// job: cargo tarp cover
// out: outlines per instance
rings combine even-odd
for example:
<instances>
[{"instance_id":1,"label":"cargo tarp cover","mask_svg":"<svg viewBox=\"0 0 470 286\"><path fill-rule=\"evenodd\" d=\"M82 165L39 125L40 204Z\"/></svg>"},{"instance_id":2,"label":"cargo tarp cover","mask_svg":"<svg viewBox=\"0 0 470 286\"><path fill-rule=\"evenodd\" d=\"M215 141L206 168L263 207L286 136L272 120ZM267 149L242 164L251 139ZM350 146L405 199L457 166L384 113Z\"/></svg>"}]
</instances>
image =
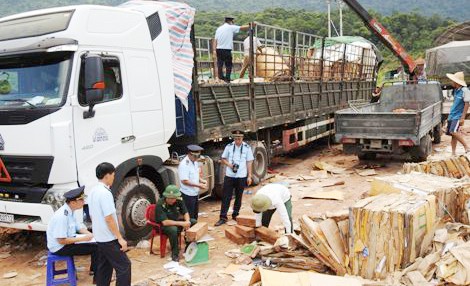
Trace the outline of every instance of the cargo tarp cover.
<instances>
[{"instance_id":1,"label":"cargo tarp cover","mask_svg":"<svg viewBox=\"0 0 470 286\"><path fill-rule=\"evenodd\" d=\"M325 38L325 42L324 45L325 49L323 53L324 60L333 62L338 61L343 59L343 55L346 48L346 61L351 62L360 62L362 54L357 52L357 47L361 48L366 49L364 56L370 58L377 59L378 63L383 60L381 55L378 49L373 43L362 37L356 36L341 36L337 37ZM316 41L312 48L316 49L313 58L318 59L322 58L322 51L321 49L322 45L322 41Z\"/></svg>"},{"instance_id":2,"label":"cargo tarp cover","mask_svg":"<svg viewBox=\"0 0 470 286\"><path fill-rule=\"evenodd\" d=\"M430 49L426 51L426 72L428 76L435 76L444 77L448 73L454 73L462 70L467 77L470 73L470 40L468 41L455 41Z\"/></svg>"},{"instance_id":3,"label":"cargo tarp cover","mask_svg":"<svg viewBox=\"0 0 470 286\"><path fill-rule=\"evenodd\" d=\"M120 5L121 7L132 6L134 9L139 10L139 4L152 5L156 7L160 10L163 9L166 15L166 20L168 25L171 48L173 54L172 59L174 78L174 83L175 95L180 99L182 104L188 109L188 95L192 87L192 74L194 63L193 59L194 54L190 38L191 28L194 22L195 9L184 3L172 2L142 1L130 1Z\"/></svg>"}]
</instances>

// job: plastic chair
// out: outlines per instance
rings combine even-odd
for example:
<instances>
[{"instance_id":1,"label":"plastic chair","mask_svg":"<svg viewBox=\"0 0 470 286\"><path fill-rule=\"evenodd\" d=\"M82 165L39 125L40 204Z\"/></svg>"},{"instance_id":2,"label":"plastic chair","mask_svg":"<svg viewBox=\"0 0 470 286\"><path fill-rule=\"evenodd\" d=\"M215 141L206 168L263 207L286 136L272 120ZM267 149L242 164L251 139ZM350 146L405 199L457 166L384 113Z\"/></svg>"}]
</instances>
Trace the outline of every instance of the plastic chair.
<instances>
[{"instance_id":1,"label":"plastic chair","mask_svg":"<svg viewBox=\"0 0 470 286\"><path fill-rule=\"evenodd\" d=\"M152 204L147 207L145 215L147 225L151 226L152 228L150 244L150 254L155 254L153 251L153 241L155 236L160 236L160 254L161 258L164 258L166 254L166 247L168 238L163 232L163 225L160 223L155 222L155 210L156 204ZM179 242L180 246L182 245L182 241L181 236L179 238Z\"/></svg>"},{"instance_id":2,"label":"plastic chair","mask_svg":"<svg viewBox=\"0 0 470 286\"><path fill-rule=\"evenodd\" d=\"M55 255L49 252L48 251L47 264L47 268L46 273L47 271L46 286L60 285L67 284L72 286L76 286L77 284L76 270L74 262L73 256L63 256ZM67 269L63 269L57 270L55 267L55 262L65 261ZM61 278L55 278L55 276L63 274L67 274L67 277Z\"/></svg>"}]
</instances>

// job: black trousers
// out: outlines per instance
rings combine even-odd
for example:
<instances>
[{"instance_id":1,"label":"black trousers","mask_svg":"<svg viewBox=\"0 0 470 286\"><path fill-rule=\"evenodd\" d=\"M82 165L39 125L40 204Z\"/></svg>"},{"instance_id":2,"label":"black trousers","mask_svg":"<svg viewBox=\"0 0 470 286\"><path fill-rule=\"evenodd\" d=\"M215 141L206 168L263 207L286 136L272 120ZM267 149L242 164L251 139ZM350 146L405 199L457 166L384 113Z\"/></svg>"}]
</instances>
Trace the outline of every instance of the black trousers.
<instances>
[{"instance_id":1,"label":"black trousers","mask_svg":"<svg viewBox=\"0 0 470 286\"><path fill-rule=\"evenodd\" d=\"M183 193L182 194L183 201L188 211L190 218L197 220L198 218L198 209L199 211L198 204L198 196L189 196Z\"/></svg>"},{"instance_id":2,"label":"black trousers","mask_svg":"<svg viewBox=\"0 0 470 286\"><path fill-rule=\"evenodd\" d=\"M216 52L217 58L218 78L222 80L226 80L230 81L233 64L233 62L231 50L227 49L217 49ZM225 64L226 72L225 77L223 71L223 67Z\"/></svg>"},{"instance_id":3,"label":"black trousers","mask_svg":"<svg viewBox=\"0 0 470 286\"><path fill-rule=\"evenodd\" d=\"M223 193L221 205L220 219L227 220L227 216L228 210L230 206L231 198L235 192L235 200L233 209L232 218L236 218L239 214L242 202L242 197L246 183L247 179L246 177L242 178L234 178L226 176L225 175L223 189Z\"/></svg>"},{"instance_id":4,"label":"black trousers","mask_svg":"<svg viewBox=\"0 0 470 286\"><path fill-rule=\"evenodd\" d=\"M95 275L97 286L109 286L111 282L113 268L116 272L116 286L131 286L131 262L125 253L120 250L121 247L117 240L114 240L109 242L98 242L99 259L98 260L97 274Z\"/></svg>"},{"instance_id":5,"label":"black trousers","mask_svg":"<svg viewBox=\"0 0 470 286\"><path fill-rule=\"evenodd\" d=\"M91 261L90 268L89 270L94 272L96 276L97 271L98 253L97 243L82 243L80 244L70 244L66 245L58 251L54 253L53 254L61 256L74 256L91 255Z\"/></svg>"}]
</instances>

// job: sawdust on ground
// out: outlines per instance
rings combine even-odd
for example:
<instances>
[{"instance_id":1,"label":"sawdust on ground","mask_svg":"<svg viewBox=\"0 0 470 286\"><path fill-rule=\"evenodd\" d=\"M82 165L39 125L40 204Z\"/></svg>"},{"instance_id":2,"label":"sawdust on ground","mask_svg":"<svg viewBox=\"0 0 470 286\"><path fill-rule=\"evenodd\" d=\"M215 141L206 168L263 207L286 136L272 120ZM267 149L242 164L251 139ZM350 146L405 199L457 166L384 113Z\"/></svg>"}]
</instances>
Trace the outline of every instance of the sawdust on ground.
<instances>
[{"instance_id":1,"label":"sawdust on ground","mask_svg":"<svg viewBox=\"0 0 470 286\"><path fill-rule=\"evenodd\" d=\"M304 182L292 185L291 189L293 196L293 210L294 224L298 225L298 219L302 214L319 215L328 211L337 211L350 206L369 190L371 177L361 176L354 170L362 168L365 163L359 161L356 156L342 154L341 145L328 146L327 142L320 142L288 156L276 159L272 167L275 172L282 178L287 177L295 180L301 175L310 176L314 162L321 161L339 168L345 168L347 172L328 176L344 180L346 184L329 187L323 189L339 191L344 194L344 200L302 199L296 196ZM220 208L220 200L208 199L200 202L200 221L208 222L211 227L209 233L216 240L209 242L210 252L210 263L193 267L192 280L199 285L237 285L232 283L232 277L222 273L225 268L231 263L231 259L224 255L225 251L239 247L224 237L224 230L227 226L212 228L213 224L218 220L218 212ZM1 244L0 251L11 251L11 256L0 260L0 285L44 285L46 273L46 267L37 261L45 254L43 243L30 243L25 247L13 251L14 243L9 246L3 241L8 240L8 235L4 233L7 229L0 230ZM132 262L132 281L134 285L153 285L170 274L162 266L169 261L169 255L163 259L156 255L149 255L148 250L140 249L133 249L127 253ZM378 175L394 174L400 171L404 162L402 157L383 156L372 162L374 166L383 165L375 170ZM89 257L78 257L75 262L78 267L79 285L91 285L91 278L88 274ZM442 143L433 146L435 156L450 155L450 140L449 136L444 136ZM244 194L241 214L252 214L248 204L253 194ZM279 217L275 214L271 223L271 227L275 227L281 224ZM17 276L9 279L1 278L5 274L10 272L18 272ZM464 153L463 149L459 145L458 153ZM464 131L464 136L469 140L469 134ZM259 186L250 188L254 193ZM25 231L25 236L32 236Z\"/></svg>"}]
</instances>

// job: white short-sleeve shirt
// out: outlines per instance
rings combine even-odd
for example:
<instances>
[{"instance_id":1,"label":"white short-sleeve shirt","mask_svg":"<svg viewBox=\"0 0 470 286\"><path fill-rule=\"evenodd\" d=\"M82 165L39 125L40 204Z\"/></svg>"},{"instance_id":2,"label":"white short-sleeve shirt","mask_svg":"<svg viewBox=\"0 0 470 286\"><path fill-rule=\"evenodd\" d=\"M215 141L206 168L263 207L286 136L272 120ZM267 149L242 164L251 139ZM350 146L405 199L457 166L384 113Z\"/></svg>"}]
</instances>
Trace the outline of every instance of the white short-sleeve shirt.
<instances>
[{"instance_id":1,"label":"white short-sleeve shirt","mask_svg":"<svg viewBox=\"0 0 470 286\"><path fill-rule=\"evenodd\" d=\"M271 210L276 209L280 216L285 228L287 233L291 233L291 226L292 228L291 222L289 218L289 215L285 206L286 202L291 199L291 193L287 187L280 184L271 183L271 184L266 185L258 190L256 194L262 194L268 197L271 201L271 206L267 209ZM258 225L260 225L262 216L261 212L255 216Z\"/></svg>"},{"instance_id":2,"label":"white short-sleeve shirt","mask_svg":"<svg viewBox=\"0 0 470 286\"><path fill-rule=\"evenodd\" d=\"M215 34L215 38L217 41L217 49L224 49L233 50L233 40L234 34L238 33L240 30L240 26L235 25L231 25L225 22L222 26L218 27Z\"/></svg>"},{"instance_id":3,"label":"white short-sleeve shirt","mask_svg":"<svg viewBox=\"0 0 470 286\"><path fill-rule=\"evenodd\" d=\"M117 225L118 223L114 199L113 195L110 189L103 183L100 182L90 190L88 199L89 211L91 217L92 223L93 233L94 237L97 242L107 242L112 241L118 239L114 235L109 229L105 219L106 216L112 215Z\"/></svg>"},{"instance_id":4,"label":"white short-sleeve shirt","mask_svg":"<svg viewBox=\"0 0 470 286\"><path fill-rule=\"evenodd\" d=\"M244 40L243 44L244 50L244 56L249 56L250 44L250 37L248 37ZM253 37L254 48L253 46L253 48L255 55L258 48L259 47L263 45L257 37Z\"/></svg>"},{"instance_id":5,"label":"white short-sleeve shirt","mask_svg":"<svg viewBox=\"0 0 470 286\"><path fill-rule=\"evenodd\" d=\"M200 170L198 161L192 162L187 155L180 163L178 167L178 172L180 183L180 191L184 194L190 196L197 196L199 192L199 188L197 187L185 185L182 181L187 180L194 184L199 184L199 180L200 178L199 174Z\"/></svg>"},{"instance_id":6,"label":"white short-sleeve shirt","mask_svg":"<svg viewBox=\"0 0 470 286\"><path fill-rule=\"evenodd\" d=\"M77 233L83 225L77 224L74 213L66 202L65 204L56 211L48 225L46 234L47 236L47 246L50 252L54 253L58 251L65 246L58 242L58 239L66 238L75 237Z\"/></svg>"},{"instance_id":7,"label":"white short-sleeve shirt","mask_svg":"<svg viewBox=\"0 0 470 286\"><path fill-rule=\"evenodd\" d=\"M235 146L237 145L233 142L226 146L222 155L222 158L227 160L231 164L238 164L239 166L237 173L234 173L232 169L227 166L226 169L226 176L234 178L243 178L247 177L247 162L254 161L253 153L251 147L247 143L243 142L240 146Z\"/></svg>"}]
</instances>

